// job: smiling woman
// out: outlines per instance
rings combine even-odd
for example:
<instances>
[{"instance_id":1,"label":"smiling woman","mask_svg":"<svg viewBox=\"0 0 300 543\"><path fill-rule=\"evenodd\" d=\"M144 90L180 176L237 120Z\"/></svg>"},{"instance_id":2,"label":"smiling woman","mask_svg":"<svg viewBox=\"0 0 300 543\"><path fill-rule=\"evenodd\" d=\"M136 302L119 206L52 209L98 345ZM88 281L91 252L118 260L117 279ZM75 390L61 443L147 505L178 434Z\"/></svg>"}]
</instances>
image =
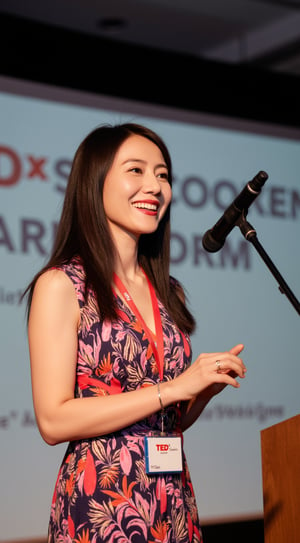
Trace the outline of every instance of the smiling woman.
<instances>
[{"instance_id":1,"label":"smiling woman","mask_svg":"<svg viewBox=\"0 0 300 543\"><path fill-rule=\"evenodd\" d=\"M74 157L53 252L48 263L29 284L28 327L34 407L39 430L49 445L70 441L55 486L50 518L48 542L107 543L113 540L152 543L157 541L200 543L202 539L194 493L182 445L182 434L199 416L210 399L227 385L239 388L237 377L244 378L246 369L239 355L244 345L238 344L228 352L200 354L191 365L191 344L189 334L193 331L195 322L185 303L183 288L169 273L170 253L170 214L172 175L171 160L165 144L157 134L139 124L97 127L80 145Z\"/></svg>"}]
</instances>

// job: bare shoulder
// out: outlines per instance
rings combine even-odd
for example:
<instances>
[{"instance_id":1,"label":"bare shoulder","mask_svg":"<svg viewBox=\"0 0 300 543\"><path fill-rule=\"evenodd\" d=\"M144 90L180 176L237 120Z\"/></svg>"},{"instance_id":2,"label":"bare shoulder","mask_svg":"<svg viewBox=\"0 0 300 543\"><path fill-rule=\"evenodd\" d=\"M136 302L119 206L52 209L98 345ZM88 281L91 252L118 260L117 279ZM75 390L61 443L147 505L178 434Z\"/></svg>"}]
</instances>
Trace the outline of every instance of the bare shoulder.
<instances>
[{"instance_id":1,"label":"bare shoulder","mask_svg":"<svg viewBox=\"0 0 300 543\"><path fill-rule=\"evenodd\" d=\"M34 292L46 294L47 292L51 295L57 296L68 296L73 295L74 297L75 291L72 282L69 278L66 273L61 270L56 269L52 269L44 272L38 279L34 288Z\"/></svg>"},{"instance_id":2,"label":"bare shoulder","mask_svg":"<svg viewBox=\"0 0 300 543\"><path fill-rule=\"evenodd\" d=\"M62 270L56 269L51 269L46 271L38 278L34 288L31 308L31 312L36 308L43 306L49 310L62 313L63 314L72 313L78 320L79 308L74 286L70 278Z\"/></svg>"}]
</instances>

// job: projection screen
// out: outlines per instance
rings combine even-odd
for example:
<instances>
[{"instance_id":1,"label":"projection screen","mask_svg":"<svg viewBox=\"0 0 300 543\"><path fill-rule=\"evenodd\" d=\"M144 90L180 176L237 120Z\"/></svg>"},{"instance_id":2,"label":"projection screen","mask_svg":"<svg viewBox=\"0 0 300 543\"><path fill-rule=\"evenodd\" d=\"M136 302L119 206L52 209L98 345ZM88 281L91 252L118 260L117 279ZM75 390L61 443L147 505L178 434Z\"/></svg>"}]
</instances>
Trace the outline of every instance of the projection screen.
<instances>
[{"instance_id":1,"label":"projection screen","mask_svg":"<svg viewBox=\"0 0 300 543\"><path fill-rule=\"evenodd\" d=\"M136 122L149 126L162 136L171 152L175 177L172 214L171 273L185 285L190 307L197 319L197 329L192 338L194 358L201 352L225 350L240 342L245 344L243 358L249 371L239 390L228 388L212 400L198 421L185 433L185 448L196 493L200 517L204 523L261 517L262 513L260 430L299 413L299 393L300 371L298 342L299 315L285 295L279 292L278 284L255 249L235 226L222 250L213 254L204 251L201 241L204 232L214 224L241 189L262 169L270 175L260 195L250 209L248 218L255 229L259 240L295 295L299 297L300 257L299 251L300 189L300 132L288 127L273 126L115 99L5 78L0 78L0 240L1 272L0 289L2 393L0 419L1 450L1 535L4 541L45 536L56 475L67 444L50 447L43 442L36 427L32 405L25 311L25 304L18 303L21 292L47 259L60 212L71 161L78 145L85 135L97 126L105 123Z\"/></svg>"}]
</instances>

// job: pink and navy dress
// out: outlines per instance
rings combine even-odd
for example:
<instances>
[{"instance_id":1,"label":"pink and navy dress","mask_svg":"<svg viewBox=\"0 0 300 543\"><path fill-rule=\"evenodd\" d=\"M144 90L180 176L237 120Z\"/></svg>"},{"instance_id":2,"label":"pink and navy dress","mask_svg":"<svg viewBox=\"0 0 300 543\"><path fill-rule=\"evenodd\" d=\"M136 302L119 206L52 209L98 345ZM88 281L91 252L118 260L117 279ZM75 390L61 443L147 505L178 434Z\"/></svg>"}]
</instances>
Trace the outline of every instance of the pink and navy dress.
<instances>
[{"instance_id":1,"label":"pink and navy dress","mask_svg":"<svg viewBox=\"0 0 300 543\"><path fill-rule=\"evenodd\" d=\"M145 468L144 436L161 429L161 414L158 410L154 415L111 434L70 442L57 478L51 509L48 543L198 543L202 541L195 498L186 461L184 456L182 473L170 474L146 475ZM82 398L117 394L156 384L159 379L159 373L147 335L128 306L117 296L118 318L115 322L100 319L94 293L90 290L86 302L84 295L84 270L79 260L74 260L61 268L68 275L74 286L80 307L81 319L78 334L78 357L76 375L75 396ZM181 333L168 314L162 304L158 301L162 324L164 344L164 365L163 380L172 380L190 365L191 353L189 337ZM165 431L180 431L180 405L172 405L166 409Z\"/></svg>"}]
</instances>

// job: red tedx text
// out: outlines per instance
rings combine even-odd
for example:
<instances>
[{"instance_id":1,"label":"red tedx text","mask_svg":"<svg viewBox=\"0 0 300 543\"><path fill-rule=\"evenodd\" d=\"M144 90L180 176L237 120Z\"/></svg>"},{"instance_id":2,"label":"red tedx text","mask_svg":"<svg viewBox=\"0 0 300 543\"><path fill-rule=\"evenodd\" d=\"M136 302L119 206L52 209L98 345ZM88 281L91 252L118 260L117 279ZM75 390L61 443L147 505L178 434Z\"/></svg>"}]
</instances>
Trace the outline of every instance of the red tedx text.
<instances>
[{"instance_id":1,"label":"red tedx text","mask_svg":"<svg viewBox=\"0 0 300 543\"><path fill-rule=\"evenodd\" d=\"M33 154L21 155L16 151L10 147L4 145L0 145L0 187L12 187L18 184L22 179L42 181L43 182L48 181L54 173L56 177L63 181L63 185L56 184L55 189L60 192L64 192L66 183L71 165L70 159L59 159L49 164L49 160L48 157L34 156ZM49 166L51 170L49 174L49 172Z\"/></svg>"}]
</instances>

